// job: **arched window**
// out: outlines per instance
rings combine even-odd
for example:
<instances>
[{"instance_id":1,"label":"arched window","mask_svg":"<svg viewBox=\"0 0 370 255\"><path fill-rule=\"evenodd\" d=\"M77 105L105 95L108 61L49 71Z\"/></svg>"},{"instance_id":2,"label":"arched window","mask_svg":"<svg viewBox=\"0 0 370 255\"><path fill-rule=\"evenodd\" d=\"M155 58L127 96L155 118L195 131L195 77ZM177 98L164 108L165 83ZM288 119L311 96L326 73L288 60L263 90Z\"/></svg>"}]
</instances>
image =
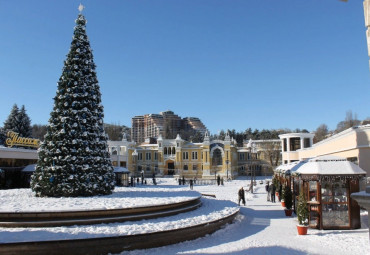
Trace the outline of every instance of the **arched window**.
<instances>
[{"instance_id":1,"label":"arched window","mask_svg":"<svg viewBox=\"0 0 370 255\"><path fill-rule=\"evenodd\" d=\"M222 155L221 150L217 148L217 150L216 148L213 152L212 165L222 165Z\"/></svg>"},{"instance_id":2,"label":"arched window","mask_svg":"<svg viewBox=\"0 0 370 255\"><path fill-rule=\"evenodd\" d=\"M172 154L175 155L176 153L175 147L172 147Z\"/></svg>"},{"instance_id":3,"label":"arched window","mask_svg":"<svg viewBox=\"0 0 370 255\"><path fill-rule=\"evenodd\" d=\"M184 165L183 169L184 167L184 170L188 170L188 165Z\"/></svg>"},{"instance_id":4,"label":"arched window","mask_svg":"<svg viewBox=\"0 0 370 255\"><path fill-rule=\"evenodd\" d=\"M164 147L164 155L167 155L167 147Z\"/></svg>"}]
</instances>

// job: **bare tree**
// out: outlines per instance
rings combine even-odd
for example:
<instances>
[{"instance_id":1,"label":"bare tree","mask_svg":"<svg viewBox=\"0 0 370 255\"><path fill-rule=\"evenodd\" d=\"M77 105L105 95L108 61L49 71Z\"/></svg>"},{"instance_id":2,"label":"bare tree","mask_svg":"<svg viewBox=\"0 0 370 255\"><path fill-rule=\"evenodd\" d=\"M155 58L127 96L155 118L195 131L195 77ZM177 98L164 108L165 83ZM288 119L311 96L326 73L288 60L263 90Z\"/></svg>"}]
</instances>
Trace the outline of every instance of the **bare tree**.
<instances>
[{"instance_id":1,"label":"bare tree","mask_svg":"<svg viewBox=\"0 0 370 255\"><path fill-rule=\"evenodd\" d=\"M326 124L322 124L316 129L315 134L315 136L313 140L314 143L317 143L323 140L327 137L329 133L328 126Z\"/></svg>"},{"instance_id":2,"label":"bare tree","mask_svg":"<svg viewBox=\"0 0 370 255\"><path fill-rule=\"evenodd\" d=\"M281 142L279 141L268 141L261 144L262 152L264 154L264 158L269 161L270 165L273 166L273 167L278 165L281 160Z\"/></svg>"},{"instance_id":3,"label":"bare tree","mask_svg":"<svg viewBox=\"0 0 370 255\"><path fill-rule=\"evenodd\" d=\"M346 112L346 116L344 121L339 122L337 125L336 133L338 133L344 130L354 126L360 125L361 122L357 119L357 115L356 113L354 114L353 115L352 110L350 110Z\"/></svg>"}]
</instances>

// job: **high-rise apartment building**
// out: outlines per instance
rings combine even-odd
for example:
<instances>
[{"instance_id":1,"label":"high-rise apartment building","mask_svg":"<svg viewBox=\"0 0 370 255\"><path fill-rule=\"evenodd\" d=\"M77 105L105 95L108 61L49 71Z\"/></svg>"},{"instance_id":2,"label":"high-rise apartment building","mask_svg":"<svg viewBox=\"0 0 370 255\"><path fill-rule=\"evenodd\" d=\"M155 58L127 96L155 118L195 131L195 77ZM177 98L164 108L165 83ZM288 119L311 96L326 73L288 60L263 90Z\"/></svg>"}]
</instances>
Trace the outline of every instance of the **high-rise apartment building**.
<instances>
[{"instance_id":1,"label":"high-rise apartment building","mask_svg":"<svg viewBox=\"0 0 370 255\"><path fill-rule=\"evenodd\" d=\"M196 131L202 134L204 134L207 130L207 129L204 124L203 124L199 118L195 117L187 117L182 119L184 120L183 121L184 129L191 129Z\"/></svg>"},{"instance_id":2,"label":"high-rise apartment building","mask_svg":"<svg viewBox=\"0 0 370 255\"><path fill-rule=\"evenodd\" d=\"M183 119L172 111L165 111L158 114L147 114L140 116L136 116L132 118L132 127L131 131L132 135L132 139L136 142L140 143L144 142L148 138L157 138L161 134L164 138L172 139L176 137L176 135L182 132L195 131L201 133L202 135L206 132L206 128L199 118L193 117L187 117Z\"/></svg>"}]
</instances>

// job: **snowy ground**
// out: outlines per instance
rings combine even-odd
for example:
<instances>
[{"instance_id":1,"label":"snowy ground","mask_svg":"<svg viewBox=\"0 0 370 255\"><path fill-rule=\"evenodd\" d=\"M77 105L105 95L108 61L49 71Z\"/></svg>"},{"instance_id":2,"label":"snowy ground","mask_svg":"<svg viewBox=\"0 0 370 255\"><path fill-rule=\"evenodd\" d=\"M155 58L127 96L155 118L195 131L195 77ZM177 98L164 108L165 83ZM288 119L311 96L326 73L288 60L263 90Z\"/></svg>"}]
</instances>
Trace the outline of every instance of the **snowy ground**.
<instances>
[{"instance_id":1,"label":"snowy ground","mask_svg":"<svg viewBox=\"0 0 370 255\"><path fill-rule=\"evenodd\" d=\"M116 187L112 195L105 196L83 197L77 198L73 197L69 198L45 198L35 197L35 194L29 189L18 189L4 190L0 191L0 212L9 212L60 211L74 210L75 211L113 209L158 205L181 202L191 200L202 195L197 192L191 191L187 188L179 188L176 186L163 184L158 186L148 185L140 185L136 187Z\"/></svg>"},{"instance_id":2,"label":"snowy ground","mask_svg":"<svg viewBox=\"0 0 370 255\"><path fill-rule=\"evenodd\" d=\"M309 230L307 236L298 236L296 228L297 221L295 217L286 217L280 203L271 203L266 201L266 193L263 185L257 184L254 195L247 193L247 206L240 206L240 213L235 222L218 231L211 235L195 240L173 245L153 249L125 252L121 255L132 254L288 254L347 254L370 254L369 237L367 222L367 212L362 212L362 228L355 230ZM59 228L17 229L8 229L0 228L0 242L5 242L46 239L52 236L59 239L68 238L79 238L101 236L108 236L114 234L132 234L176 228L188 224L193 224L214 218L221 214L228 214L237 209L237 192L241 185L247 187L250 182L246 180L235 180L230 182L226 182L224 186L194 186L194 190L206 194L215 194L217 199L207 198L202 199L204 204L199 210L161 219L147 220L117 224L103 224L92 226L75 226ZM161 179L157 189L168 189L168 192L181 192L173 179ZM142 190L154 188L152 186L134 188ZM25 200L23 205L28 203Z\"/></svg>"}]
</instances>

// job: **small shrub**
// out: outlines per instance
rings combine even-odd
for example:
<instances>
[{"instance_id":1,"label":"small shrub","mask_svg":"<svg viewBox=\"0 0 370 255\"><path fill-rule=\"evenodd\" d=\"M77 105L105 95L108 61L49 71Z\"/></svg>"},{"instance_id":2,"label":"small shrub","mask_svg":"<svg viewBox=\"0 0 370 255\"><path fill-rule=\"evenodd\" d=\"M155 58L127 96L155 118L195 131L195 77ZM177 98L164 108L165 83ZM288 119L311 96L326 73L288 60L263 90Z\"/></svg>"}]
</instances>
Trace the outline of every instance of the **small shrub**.
<instances>
[{"instance_id":1,"label":"small shrub","mask_svg":"<svg viewBox=\"0 0 370 255\"><path fill-rule=\"evenodd\" d=\"M285 205L286 209L289 209L289 211L292 207L292 192L289 186L287 186L289 185L285 186L284 190L284 194L285 198L284 197Z\"/></svg>"},{"instance_id":2,"label":"small shrub","mask_svg":"<svg viewBox=\"0 0 370 255\"><path fill-rule=\"evenodd\" d=\"M308 210L307 201L304 195L304 193L302 189L300 191L298 204L297 207L297 214L299 225L308 225L308 220L309 214Z\"/></svg>"}]
</instances>

